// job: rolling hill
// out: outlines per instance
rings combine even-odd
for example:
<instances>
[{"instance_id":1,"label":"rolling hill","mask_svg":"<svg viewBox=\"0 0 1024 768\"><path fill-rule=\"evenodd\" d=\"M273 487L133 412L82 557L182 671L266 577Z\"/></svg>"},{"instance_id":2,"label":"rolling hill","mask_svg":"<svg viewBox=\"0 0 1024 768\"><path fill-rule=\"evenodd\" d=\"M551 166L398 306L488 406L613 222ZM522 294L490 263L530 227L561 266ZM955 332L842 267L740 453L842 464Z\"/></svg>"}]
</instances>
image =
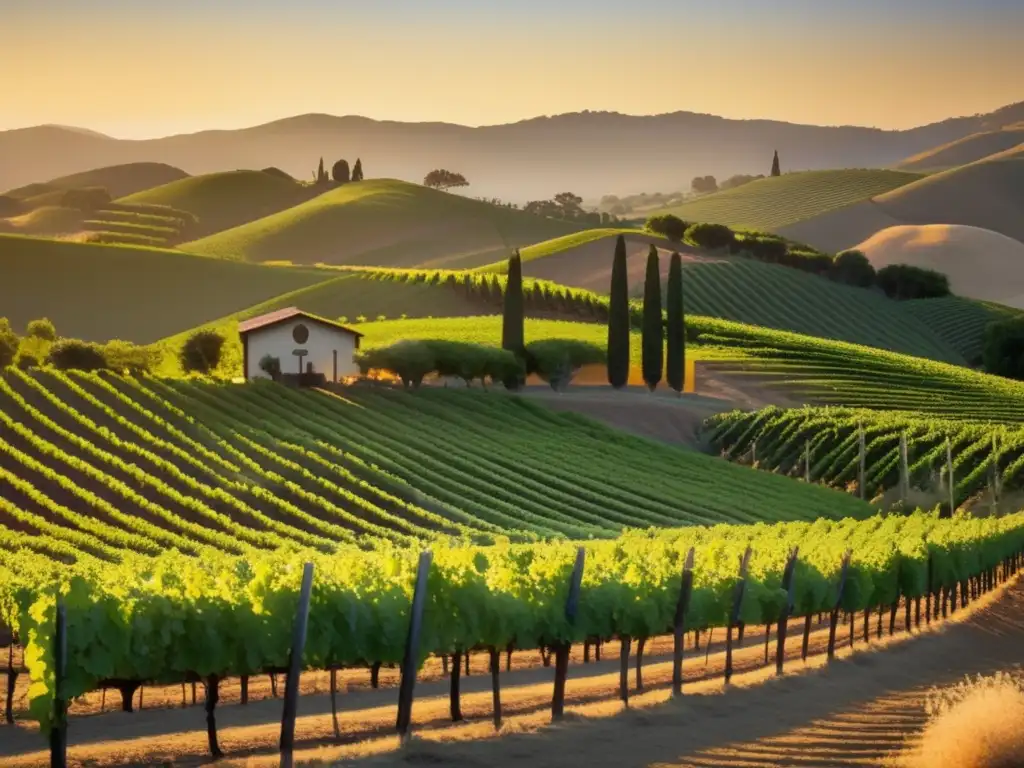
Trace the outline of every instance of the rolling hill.
<instances>
[{"instance_id":1,"label":"rolling hill","mask_svg":"<svg viewBox=\"0 0 1024 768\"><path fill-rule=\"evenodd\" d=\"M903 170L917 172L945 170L977 161L1014 148L1024 144L1024 123L993 131L980 132L918 154L899 163L897 167Z\"/></svg>"},{"instance_id":2,"label":"rolling hill","mask_svg":"<svg viewBox=\"0 0 1024 768\"><path fill-rule=\"evenodd\" d=\"M874 266L879 268L893 264L907 264L936 270L948 276L953 293L959 296L994 302L1015 308L1024 308L1024 243L992 231L969 226L932 224L928 225L906 225L891 227L878 232L856 247L867 255Z\"/></svg>"},{"instance_id":3,"label":"rolling hill","mask_svg":"<svg viewBox=\"0 0 1024 768\"><path fill-rule=\"evenodd\" d=\"M203 236L218 232L265 217L299 204L318 194L321 190L275 174L251 170L239 170L189 177L123 197L117 202L132 205L155 205L166 206L188 212L198 219L196 235Z\"/></svg>"},{"instance_id":4,"label":"rolling hill","mask_svg":"<svg viewBox=\"0 0 1024 768\"><path fill-rule=\"evenodd\" d=\"M604 112L587 112L538 117L509 124L473 127L440 123L399 123L356 116L300 115L241 130L215 130L142 141L125 141L46 125L0 133L0 189L99 166L137 161L160 161L200 174L243 168L278 167L305 180L321 155L332 162L343 149L349 162L361 156L368 177L419 180L431 169L445 167L462 173L471 181L473 196L498 197L519 202L546 198L566 189L590 199L612 192L622 194L654 189L678 189L680 180L711 173L721 179L737 173L768 173L773 150L778 149L784 169L808 169L889 167L910 156L978 132L995 130L1024 120L1024 104L1015 104L988 114L954 118L908 130L886 131L873 128L800 125L768 120L739 120L686 112L641 116Z\"/></svg>"},{"instance_id":5,"label":"rolling hill","mask_svg":"<svg viewBox=\"0 0 1024 768\"><path fill-rule=\"evenodd\" d=\"M112 198L118 198L185 178L189 175L180 169L163 163L151 162L136 162L126 164L103 167L56 178L40 183L33 183L17 189L10 190L7 195L23 200L27 200L48 192L93 187L103 187L109 192Z\"/></svg>"},{"instance_id":6,"label":"rolling hill","mask_svg":"<svg viewBox=\"0 0 1024 768\"><path fill-rule=\"evenodd\" d=\"M794 172L758 180L734 189L716 193L655 212L674 214L686 221L719 223L739 228L771 231L859 202L919 180L921 175L900 171L866 169L846 169L842 170Z\"/></svg>"},{"instance_id":7,"label":"rolling hill","mask_svg":"<svg viewBox=\"0 0 1024 768\"><path fill-rule=\"evenodd\" d=\"M955 348L971 365L981 365L985 330L990 323L1022 316L1022 312L1002 305L955 296L939 298L911 300L904 303L905 309L923 322L934 332Z\"/></svg>"},{"instance_id":8,"label":"rolling hill","mask_svg":"<svg viewBox=\"0 0 1024 768\"><path fill-rule=\"evenodd\" d=\"M360 264L364 265L469 267L489 263L508 255L510 249L576 231L577 226L400 181L375 179L335 188L304 203L253 222L183 245L183 249L206 255L250 261L290 260L295 263Z\"/></svg>"},{"instance_id":9,"label":"rolling hill","mask_svg":"<svg viewBox=\"0 0 1024 768\"><path fill-rule=\"evenodd\" d=\"M288 291L313 284L326 278L322 272L238 263L154 248L61 241L0 234L0 316L6 316L20 332L31 319L48 316L62 335L98 341L116 338L145 344L238 310Z\"/></svg>"}]
</instances>

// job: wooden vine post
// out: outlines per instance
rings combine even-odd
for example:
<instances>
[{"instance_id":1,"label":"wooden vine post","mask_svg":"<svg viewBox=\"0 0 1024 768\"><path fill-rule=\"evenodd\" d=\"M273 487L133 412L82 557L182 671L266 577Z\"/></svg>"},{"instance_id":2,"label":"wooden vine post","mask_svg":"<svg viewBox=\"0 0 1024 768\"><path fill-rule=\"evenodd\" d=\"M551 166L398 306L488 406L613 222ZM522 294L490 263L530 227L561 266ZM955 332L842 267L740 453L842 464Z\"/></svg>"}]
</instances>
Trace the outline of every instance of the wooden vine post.
<instances>
[{"instance_id":1,"label":"wooden vine post","mask_svg":"<svg viewBox=\"0 0 1024 768\"><path fill-rule=\"evenodd\" d=\"M785 649L788 627L788 621L794 609L795 597L795 569L798 556L798 547L794 547L789 556L783 573L782 588L786 593L786 601L781 611L778 619L776 653L776 675L782 675L784 669Z\"/></svg>"},{"instance_id":2,"label":"wooden vine post","mask_svg":"<svg viewBox=\"0 0 1024 768\"><path fill-rule=\"evenodd\" d=\"M299 598L293 631L285 693L280 741L281 760L280 765L284 768L289 768L293 765L294 733L299 691L299 683L307 631L314 568L312 563L306 563L304 567ZM211 750L216 747L216 733L213 729L212 734ZM209 716L212 720L212 707L208 708Z\"/></svg>"},{"instance_id":3,"label":"wooden vine post","mask_svg":"<svg viewBox=\"0 0 1024 768\"><path fill-rule=\"evenodd\" d=\"M571 642L567 641L558 644L556 649L555 676L552 703L552 721L561 720L564 714L565 687L568 670L569 656ZM582 547L578 547L576 559L570 579L569 590L565 608L565 615L570 629L574 626L578 608L586 550Z\"/></svg>"},{"instance_id":4,"label":"wooden vine post","mask_svg":"<svg viewBox=\"0 0 1024 768\"><path fill-rule=\"evenodd\" d=\"M749 544L740 560L738 578L734 591L733 602L727 624L725 673L725 683L729 684L733 672L732 653L732 646L733 628L739 621L743 598L745 593L747 573L749 562L752 552Z\"/></svg>"},{"instance_id":5,"label":"wooden vine post","mask_svg":"<svg viewBox=\"0 0 1024 768\"><path fill-rule=\"evenodd\" d=\"M909 488L910 482L909 475L907 441L906 432L900 433L899 451L900 473L900 499L905 505L909 496Z\"/></svg>"},{"instance_id":6,"label":"wooden vine post","mask_svg":"<svg viewBox=\"0 0 1024 768\"><path fill-rule=\"evenodd\" d=\"M848 574L849 566L852 552L848 549L843 557L841 567L836 599L833 605L830 616L830 625L827 652L827 658L831 661L834 657L835 645L838 615Z\"/></svg>"},{"instance_id":7,"label":"wooden vine post","mask_svg":"<svg viewBox=\"0 0 1024 768\"><path fill-rule=\"evenodd\" d=\"M674 617L673 671L672 676L672 696L681 696L683 681L683 651L685 632L685 620L692 594L695 551L691 546L685 558L681 580L681 586Z\"/></svg>"},{"instance_id":8,"label":"wooden vine post","mask_svg":"<svg viewBox=\"0 0 1024 768\"><path fill-rule=\"evenodd\" d=\"M489 648L489 667L491 676L492 686L493 718L494 726L496 730L500 729L502 724L502 711L500 693L500 651L495 647Z\"/></svg>"},{"instance_id":9,"label":"wooden vine post","mask_svg":"<svg viewBox=\"0 0 1024 768\"><path fill-rule=\"evenodd\" d=\"M859 479L858 481L859 493L861 500L866 500L866 442L863 424L861 423L858 428L859 436Z\"/></svg>"},{"instance_id":10,"label":"wooden vine post","mask_svg":"<svg viewBox=\"0 0 1024 768\"><path fill-rule=\"evenodd\" d=\"M956 486L954 472L951 443L947 436L946 443L946 452L947 474L949 496L950 516L954 513L956 508L955 501L955 490Z\"/></svg>"},{"instance_id":11,"label":"wooden vine post","mask_svg":"<svg viewBox=\"0 0 1024 768\"><path fill-rule=\"evenodd\" d=\"M7 681L5 707L5 720L7 724L14 725L13 708L14 693L18 674L14 664L14 655L15 637L11 634L8 650L8 664L6 677Z\"/></svg>"},{"instance_id":12,"label":"wooden vine post","mask_svg":"<svg viewBox=\"0 0 1024 768\"><path fill-rule=\"evenodd\" d=\"M811 460L810 441L805 441L804 464L804 479L807 484L811 483Z\"/></svg>"},{"instance_id":13,"label":"wooden vine post","mask_svg":"<svg viewBox=\"0 0 1024 768\"><path fill-rule=\"evenodd\" d=\"M411 712L418 665L420 635L427 590L427 584L432 558L431 551L425 551L420 554L410 614L409 630L402 665L396 728L402 743L406 743L410 734Z\"/></svg>"},{"instance_id":14,"label":"wooden vine post","mask_svg":"<svg viewBox=\"0 0 1024 768\"><path fill-rule=\"evenodd\" d=\"M66 768L67 762L67 703L62 694L67 665L66 609L62 597L58 594L56 604L55 629L53 643L54 665L54 693L51 728L49 737L50 747L50 760L51 768Z\"/></svg>"}]
</instances>

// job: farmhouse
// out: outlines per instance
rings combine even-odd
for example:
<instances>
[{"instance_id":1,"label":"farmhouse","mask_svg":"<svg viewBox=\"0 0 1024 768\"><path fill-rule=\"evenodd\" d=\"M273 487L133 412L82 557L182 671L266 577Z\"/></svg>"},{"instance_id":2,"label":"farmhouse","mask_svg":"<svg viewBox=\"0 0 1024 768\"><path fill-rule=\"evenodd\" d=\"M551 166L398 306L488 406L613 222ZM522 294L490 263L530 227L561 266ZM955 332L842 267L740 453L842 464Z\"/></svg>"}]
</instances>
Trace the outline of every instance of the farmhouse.
<instances>
[{"instance_id":1,"label":"farmhouse","mask_svg":"<svg viewBox=\"0 0 1024 768\"><path fill-rule=\"evenodd\" d=\"M271 377L260 366L260 361L269 356L278 359L282 374L297 374L308 372L323 374L330 382L359 373L353 358L363 334L333 321L302 311L294 306L239 322L238 329L243 349L243 368L247 380Z\"/></svg>"}]
</instances>

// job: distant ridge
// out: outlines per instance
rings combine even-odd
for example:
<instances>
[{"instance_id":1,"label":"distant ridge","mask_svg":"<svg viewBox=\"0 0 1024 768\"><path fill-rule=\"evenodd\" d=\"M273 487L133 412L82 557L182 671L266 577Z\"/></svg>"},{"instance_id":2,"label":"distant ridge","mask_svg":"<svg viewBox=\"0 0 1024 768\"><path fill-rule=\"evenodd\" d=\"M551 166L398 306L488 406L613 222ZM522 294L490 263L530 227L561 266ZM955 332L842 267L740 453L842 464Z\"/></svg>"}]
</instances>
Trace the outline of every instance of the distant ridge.
<instances>
[{"instance_id":1,"label":"distant ridge","mask_svg":"<svg viewBox=\"0 0 1024 768\"><path fill-rule=\"evenodd\" d=\"M0 132L0 190L102 166L142 161L168 163L193 175L219 171L276 166L301 179L308 179L319 159L362 158L368 178L396 178L418 182L432 168L446 167L464 174L471 182L469 194L518 201L545 198L569 189L585 197L680 188L695 175L713 174L721 178L736 173L768 173L773 149L778 149L784 170L890 167L916 154L980 132L997 130L1024 120L1024 102L985 114L951 119L899 132L852 126L826 127L759 119L739 120L683 111L642 117L609 112L582 112L530 118L510 124L470 127L441 122L409 123L317 114L294 116L239 130L215 130L140 141L115 139L76 128L45 126Z\"/></svg>"}]
</instances>

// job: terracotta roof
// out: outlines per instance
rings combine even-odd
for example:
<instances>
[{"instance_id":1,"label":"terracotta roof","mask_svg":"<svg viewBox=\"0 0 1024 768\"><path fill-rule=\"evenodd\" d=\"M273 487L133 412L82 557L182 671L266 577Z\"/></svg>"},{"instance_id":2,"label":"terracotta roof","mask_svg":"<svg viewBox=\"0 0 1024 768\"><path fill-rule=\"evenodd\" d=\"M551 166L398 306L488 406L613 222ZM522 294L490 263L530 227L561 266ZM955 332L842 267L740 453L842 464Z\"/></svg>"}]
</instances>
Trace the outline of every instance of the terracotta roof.
<instances>
[{"instance_id":1,"label":"terracotta roof","mask_svg":"<svg viewBox=\"0 0 1024 768\"><path fill-rule=\"evenodd\" d=\"M252 331L268 327L298 317L320 324L329 326L362 338L362 333L336 322L301 310L295 307L288 307L242 321L238 325L238 331L240 335L244 335Z\"/></svg>"}]
</instances>

